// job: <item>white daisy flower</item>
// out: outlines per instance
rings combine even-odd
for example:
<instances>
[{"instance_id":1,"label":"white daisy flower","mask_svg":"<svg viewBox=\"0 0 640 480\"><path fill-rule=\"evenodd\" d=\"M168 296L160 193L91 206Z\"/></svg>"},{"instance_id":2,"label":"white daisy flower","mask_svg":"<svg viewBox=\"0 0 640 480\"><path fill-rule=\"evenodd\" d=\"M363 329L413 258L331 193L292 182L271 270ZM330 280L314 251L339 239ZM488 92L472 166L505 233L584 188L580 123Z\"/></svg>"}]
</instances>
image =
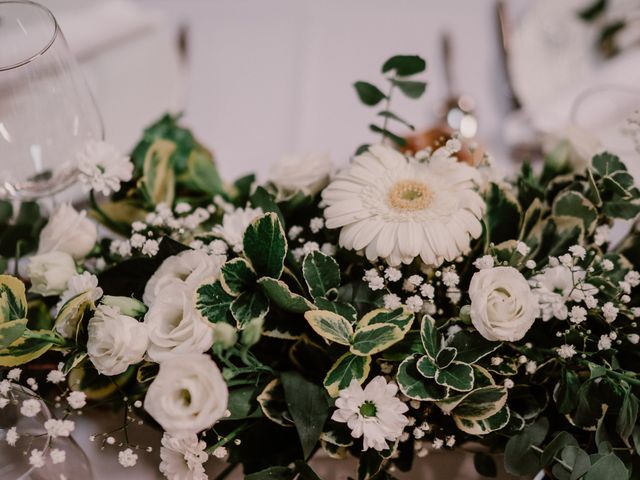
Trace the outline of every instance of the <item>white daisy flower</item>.
<instances>
[{"instance_id":1,"label":"white daisy flower","mask_svg":"<svg viewBox=\"0 0 640 480\"><path fill-rule=\"evenodd\" d=\"M323 199L329 207L325 210L326 228L341 228L339 244L346 249L363 250L370 261L383 257L392 266L410 262L418 255L426 265L439 266L444 260L451 261L461 254L469 251L471 239L480 237L482 229L480 219L485 207L484 201L476 191L476 182L480 179L477 170L447 155L434 155L427 163L420 163L384 146L373 146L365 153L355 158L350 166L338 174L332 182L323 192Z\"/></svg>"},{"instance_id":2,"label":"white daisy flower","mask_svg":"<svg viewBox=\"0 0 640 480\"><path fill-rule=\"evenodd\" d=\"M175 437L165 433L162 438L160 452L161 462L159 468L161 472L169 479L178 478L188 480L204 480L208 478L205 472L203 465L208 459L208 455L205 450L207 445L194 434L182 437Z\"/></svg>"},{"instance_id":3,"label":"white daisy flower","mask_svg":"<svg viewBox=\"0 0 640 480\"><path fill-rule=\"evenodd\" d=\"M246 228L257 218L263 214L263 211L260 207L255 209L248 207L244 209L240 208L224 214L221 225L215 225L212 229L213 234L227 242L233 249L237 253L241 253L243 248L243 238Z\"/></svg>"},{"instance_id":4,"label":"white daisy flower","mask_svg":"<svg viewBox=\"0 0 640 480\"><path fill-rule=\"evenodd\" d=\"M396 397L398 390L397 384L387 383L383 376L377 376L364 388L354 379L346 389L341 390L335 404L338 409L332 414L332 419L338 422L347 423L354 438L363 438L363 452L370 448L381 451L388 448L387 441L394 441L399 438L408 422L407 417L403 414L408 410L408 406Z\"/></svg>"},{"instance_id":5,"label":"white daisy flower","mask_svg":"<svg viewBox=\"0 0 640 480\"><path fill-rule=\"evenodd\" d=\"M131 180L133 172L133 165L128 156L123 155L112 145L105 142L93 140L86 142L84 149L76 155L78 160L79 180L87 192L92 189L105 195L109 195L112 192L119 191L121 182Z\"/></svg>"}]
</instances>

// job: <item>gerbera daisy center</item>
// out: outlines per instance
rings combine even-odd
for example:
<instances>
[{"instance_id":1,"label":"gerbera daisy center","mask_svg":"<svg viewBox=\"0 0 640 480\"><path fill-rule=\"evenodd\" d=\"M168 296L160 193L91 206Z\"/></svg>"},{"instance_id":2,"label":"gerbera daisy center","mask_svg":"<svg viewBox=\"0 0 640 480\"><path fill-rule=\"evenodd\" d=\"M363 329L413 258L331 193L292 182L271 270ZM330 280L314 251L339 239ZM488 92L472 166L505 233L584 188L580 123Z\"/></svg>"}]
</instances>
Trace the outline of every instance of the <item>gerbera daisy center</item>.
<instances>
[{"instance_id":1,"label":"gerbera daisy center","mask_svg":"<svg viewBox=\"0 0 640 480\"><path fill-rule=\"evenodd\" d=\"M395 183L389 192L388 197L388 202L391 207L400 211L413 211L425 209L430 203L432 198L432 192L426 184L422 182L411 180L404 180Z\"/></svg>"},{"instance_id":2,"label":"gerbera daisy center","mask_svg":"<svg viewBox=\"0 0 640 480\"><path fill-rule=\"evenodd\" d=\"M360 414L364 417L372 417L376 416L377 412L377 408L375 404L373 402L369 401L364 401L366 402L362 403L359 409L360 410Z\"/></svg>"}]
</instances>

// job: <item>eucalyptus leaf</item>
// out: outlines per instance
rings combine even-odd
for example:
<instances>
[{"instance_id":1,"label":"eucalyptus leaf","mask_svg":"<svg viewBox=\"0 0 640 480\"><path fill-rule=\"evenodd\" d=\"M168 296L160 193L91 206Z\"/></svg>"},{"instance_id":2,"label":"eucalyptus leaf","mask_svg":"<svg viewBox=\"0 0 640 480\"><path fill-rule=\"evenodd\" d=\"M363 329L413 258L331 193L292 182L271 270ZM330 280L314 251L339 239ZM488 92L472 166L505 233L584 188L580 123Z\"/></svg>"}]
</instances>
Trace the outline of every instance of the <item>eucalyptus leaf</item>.
<instances>
[{"instance_id":1,"label":"eucalyptus leaf","mask_svg":"<svg viewBox=\"0 0 640 480\"><path fill-rule=\"evenodd\" d=\"M354 83L354 87L356 91L361 102L369 106L374 106L387 97L379 88L372 84L367 82L359 81Z\"/></svg>"}]
</instances>

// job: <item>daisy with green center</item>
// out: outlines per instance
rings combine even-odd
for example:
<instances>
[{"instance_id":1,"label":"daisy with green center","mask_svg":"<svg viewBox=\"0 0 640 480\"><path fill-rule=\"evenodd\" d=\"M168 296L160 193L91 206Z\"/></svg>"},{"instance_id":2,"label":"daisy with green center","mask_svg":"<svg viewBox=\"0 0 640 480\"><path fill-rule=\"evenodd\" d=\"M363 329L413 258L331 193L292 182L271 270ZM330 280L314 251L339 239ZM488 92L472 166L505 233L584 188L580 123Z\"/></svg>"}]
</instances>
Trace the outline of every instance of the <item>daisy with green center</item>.
<instances>
[{"instance_id":1,"label":"daisy with green center","mask_svg":"<svg viewBox=\"0 0 640 480\"><path fill-rule=\"evenodd\" d=\"M341 228L339 242L346 249L363 250L370 261L381 258L393 266L403 263L411 263L418 255L426 265L437 266L469 251L471 239L478 238L482 231L480 219L486 205L475 189L480 175L475 168L459 162L447 152L438 150L424 163L405 157L394 149L379 145L370 147L369 151L355 158L350 166L338 174L323 192L323 199L327 206L325 213L327 228Z\"/></svg>"},{"instance_id":2,"label":"daisy with green center","mask_svg":"<svg viewBox=\"0 0 640 480\"><path fill-rule=\"evenodd\" d=\"M393 383L387 383L383 376L377 376L364 388L354 379L346 389L341 390L335 404L338 409L332 414L332 419L338 422L347 423L354 438L363 438L363 451L372 448L378 451L382 451L388 448L387 441L394 441L399 438L409 421L404 414L408 409L407 405L397 398L398 386Z\"/></svg>"}]
</instances>

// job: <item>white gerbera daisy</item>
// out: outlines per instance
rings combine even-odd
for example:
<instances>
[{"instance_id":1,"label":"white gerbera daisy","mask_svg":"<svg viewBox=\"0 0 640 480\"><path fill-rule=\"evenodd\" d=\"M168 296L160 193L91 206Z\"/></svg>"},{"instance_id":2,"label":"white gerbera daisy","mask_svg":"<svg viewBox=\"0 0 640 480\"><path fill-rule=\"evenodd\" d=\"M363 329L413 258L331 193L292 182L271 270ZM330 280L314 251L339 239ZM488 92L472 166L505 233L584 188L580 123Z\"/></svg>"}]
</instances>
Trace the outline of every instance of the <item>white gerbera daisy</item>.
<instances>
[{"instance_id":1,"label":"white gerbera daisy","mask_svg":"<svg viewBox=\"0 0 640 480\"><path fill-rule=\"evenodd\" d=\"M198 439L197 435L194 434L182 437L175 437L165 433L162 438L160 452L161 461L159 469L168 479L198 480L204 480L208 478L205 472L203 465L208 459L208 455L205 450L206 448L206 442Z\"/></svg>"},{"instance_id":2,"label":"white gerbera daisy","mask_svg":"<svg viewBox=\"0 0 640 480\"><path fill-rule=\"evenodd\" d=\"M475 188L480 176L475 168L459 162L442 149L437 150L425 164L405 157L394 149L378 145L370 147L369 151L355 158L350 166L338 174L332 182L323 192L323 199L329 207L325 210L326 228L341 228L339 242L345 249L364 250L368 259L384 258L390 265L409 263L418 255L428 265L437 266L445 260L450 261L470 250L470 240L481 235L482 229L480 221L485 205Z\"/></svg>"},{"instance_id":3,"label":"white gerbera daisy","mask_svg":"<svg viewBox=\"0 0 640 480\"><path fill-rule=\"evenodd\" d=\"M354 379L346 389L341 390L335 404L338 409L332 414L332 419L338 422L347 423L354 438L363 438L363 451L372 448L378 451L382 451L388 448L387 440L394 441L399 438L409 421L404 414L408 409L407 405L397 398L398 386L392 382L388 384L383 376L377 376L364 388Z\"/></svg>"}]
</instances>

